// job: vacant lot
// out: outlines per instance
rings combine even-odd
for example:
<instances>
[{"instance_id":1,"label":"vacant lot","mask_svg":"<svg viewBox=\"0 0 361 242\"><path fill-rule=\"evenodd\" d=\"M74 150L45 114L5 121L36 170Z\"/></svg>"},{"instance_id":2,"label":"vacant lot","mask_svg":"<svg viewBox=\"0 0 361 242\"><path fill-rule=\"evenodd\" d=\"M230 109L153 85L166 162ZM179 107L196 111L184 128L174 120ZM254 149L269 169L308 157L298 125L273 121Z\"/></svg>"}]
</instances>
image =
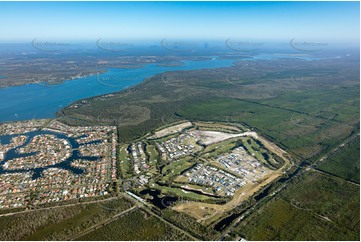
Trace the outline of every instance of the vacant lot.
<instances>
[{"instance_id":1,"label":"vacant lot","mask_svg":"<svg viewBox=\"0 0 361 242\"><path fill-rule=\"evenodd\" d=\"M177 133L183 130L184 129L192 126L192 123L188 122L186 122L177 125L166 128L163 129L155 132L154 135L153 135L148 138L152 139L156 139L159 138L172 134Z\"/></svg>"},{"instance_id":2,"label":"vacant lot","mask_svg":"<svg viewBox=\"0 0 361 242\"><path fill-rule=\"evenodd\" d=\"M242 133L234 134L227 133L215 131L201 130L192 130L194 131L190 131L189 133L194 136L198 139L201 140L200 142L205 145L211 145L209 144L220 142L228 139L238 137L246 135Z\"/></svg>"}]
</instances>

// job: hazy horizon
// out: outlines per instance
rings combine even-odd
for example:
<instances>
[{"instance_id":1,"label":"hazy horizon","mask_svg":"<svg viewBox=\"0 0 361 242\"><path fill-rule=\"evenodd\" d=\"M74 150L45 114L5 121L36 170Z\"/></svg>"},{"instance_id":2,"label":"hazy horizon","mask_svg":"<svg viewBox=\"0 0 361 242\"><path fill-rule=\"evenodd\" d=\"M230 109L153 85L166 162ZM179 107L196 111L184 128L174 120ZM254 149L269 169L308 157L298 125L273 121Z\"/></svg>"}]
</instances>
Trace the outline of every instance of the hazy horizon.
<instances>
[{"instance_id":1,"label":"hazy horizon","mask_svg":"<svg viewBox=\"0 0 361 242\"><path fill-rule=\"evenodd\" d=\"M329 43L359 43L359 2L0 2L0 20L3 24L0 28L1 34L0 43L27 43L35 39L40 39L44 41L65 41L86 42L95 41L100 38L107 39L118 39L159 41L165 38L183 40L223 41L230 38L241 40L282 41L289 41L293 38L304 41L323 41Z\"/></svg>"}]
</instances>

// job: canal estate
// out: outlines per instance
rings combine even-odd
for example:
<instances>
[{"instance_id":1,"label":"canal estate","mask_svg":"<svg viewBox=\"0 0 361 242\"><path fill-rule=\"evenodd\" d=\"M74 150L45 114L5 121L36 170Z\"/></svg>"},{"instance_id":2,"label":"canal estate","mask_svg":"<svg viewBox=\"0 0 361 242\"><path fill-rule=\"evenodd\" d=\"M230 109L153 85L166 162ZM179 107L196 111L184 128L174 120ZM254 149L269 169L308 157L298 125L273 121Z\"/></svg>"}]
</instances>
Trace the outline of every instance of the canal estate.
<instances>
[{"instance_id":1,"label":"canal estate","mask_svg":"<svg viewBox=\"0 0 361 242\"><path fill-rule=\"evenodd\" d=\"M0 195L0 208L22 207L50 202L57 202L66 200L105 195L108 193L108 187L110 182L116 179L116 148L117 136L115 127L107 126L83 127L71 127L54 120L38 120L10 123L4 123L0 125L0 182L1 186Z\"/></svg>"}]
</instances>

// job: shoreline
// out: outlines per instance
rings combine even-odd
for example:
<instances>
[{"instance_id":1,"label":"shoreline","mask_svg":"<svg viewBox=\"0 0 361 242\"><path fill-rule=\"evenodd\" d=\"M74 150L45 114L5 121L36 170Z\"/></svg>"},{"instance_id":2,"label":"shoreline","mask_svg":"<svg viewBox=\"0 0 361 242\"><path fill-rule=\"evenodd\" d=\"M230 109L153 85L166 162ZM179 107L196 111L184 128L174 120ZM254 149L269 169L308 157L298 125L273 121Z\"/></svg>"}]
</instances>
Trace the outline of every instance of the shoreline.
<instances>
[{"instance_id":1,"label":"shoreline","mask_svg":"<svg viewBox=\"0 0 361 242\"><path fill-rule=\"evenodd\" d=\"M75 81L83 80L83 83L75 83L68 80L56 85L52 85L48 84L42 85L38 83L37 85L44 86L50 88L43 95L39 96L37 91L28 84L16 86L12 86L7 88L0 88L0 92L3 91L3 99L12 100L12 96L20 94L14 102L4 106L3 110L4 118L0 122L30 120L37 116L44 118L59 118L58 113L77 102L120 92L135 87L153 77L163 73L168 72L199 70L211 68L213 69L217 68L230 67L234 65L234 60L229 60L212 59L203 61L186 61L184 65L180 66L174 66L168 67L158 66L153 63L144 66L135 73L128 76L127 71L122 72L123 68L110 68L99 75L110 75L103 78L109 82L109 86L98 81L96 82L84 80L89 77L97 75L97 74L80 78L72 79ZM21 89L11 89L11 87L27 89L19 91ZM30 100L30 102L18 101L26 99ZM59 96L62 92L66 95ZM48 105L48 100L53 100Z\"/></svg>"},{"instance_id":2,"label":"shoreline","mask_svg":"<svg viewBox=\"0 0 361 242\"><path fill-rule=\"evenodd\" d=\"M65 83L65 82L75 80L84 78L98 75L103 74L108 72L108 70L102 70L100 71L99 71L92 73L83 74L81 73L77 75L68 77L56 78L51 80L45 81L32 81L24 83L20 84L22 83L11 85L0 86L0 90L14 87L19 87L34 84L46 86L48 86L50 87L54 85L59 85Z\"/></svg>"}]
</instances>

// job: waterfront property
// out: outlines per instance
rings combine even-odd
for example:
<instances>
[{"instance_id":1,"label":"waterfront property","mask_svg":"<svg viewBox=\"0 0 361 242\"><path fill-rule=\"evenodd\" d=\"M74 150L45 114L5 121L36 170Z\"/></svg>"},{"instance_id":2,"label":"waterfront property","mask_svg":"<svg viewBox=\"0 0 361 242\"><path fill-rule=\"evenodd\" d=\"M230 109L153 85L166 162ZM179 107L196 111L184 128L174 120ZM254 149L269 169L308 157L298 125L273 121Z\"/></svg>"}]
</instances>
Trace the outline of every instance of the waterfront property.
<instances>
[{"instance_id":1,"label":"waterfront property","mask_svg":"<svg viewBox=\"0 0 361 242\"><path fill-rule=\"evenodd\" d=\"M109 183L116 179L116 145L117 141L116 128L111 126L79 127L68 126L57 121L40 120L0 124L0 185L0 208L8 208L21 207L51 202L56 202L87 197L107 195Z\"/></svg>"}]
</instances>

